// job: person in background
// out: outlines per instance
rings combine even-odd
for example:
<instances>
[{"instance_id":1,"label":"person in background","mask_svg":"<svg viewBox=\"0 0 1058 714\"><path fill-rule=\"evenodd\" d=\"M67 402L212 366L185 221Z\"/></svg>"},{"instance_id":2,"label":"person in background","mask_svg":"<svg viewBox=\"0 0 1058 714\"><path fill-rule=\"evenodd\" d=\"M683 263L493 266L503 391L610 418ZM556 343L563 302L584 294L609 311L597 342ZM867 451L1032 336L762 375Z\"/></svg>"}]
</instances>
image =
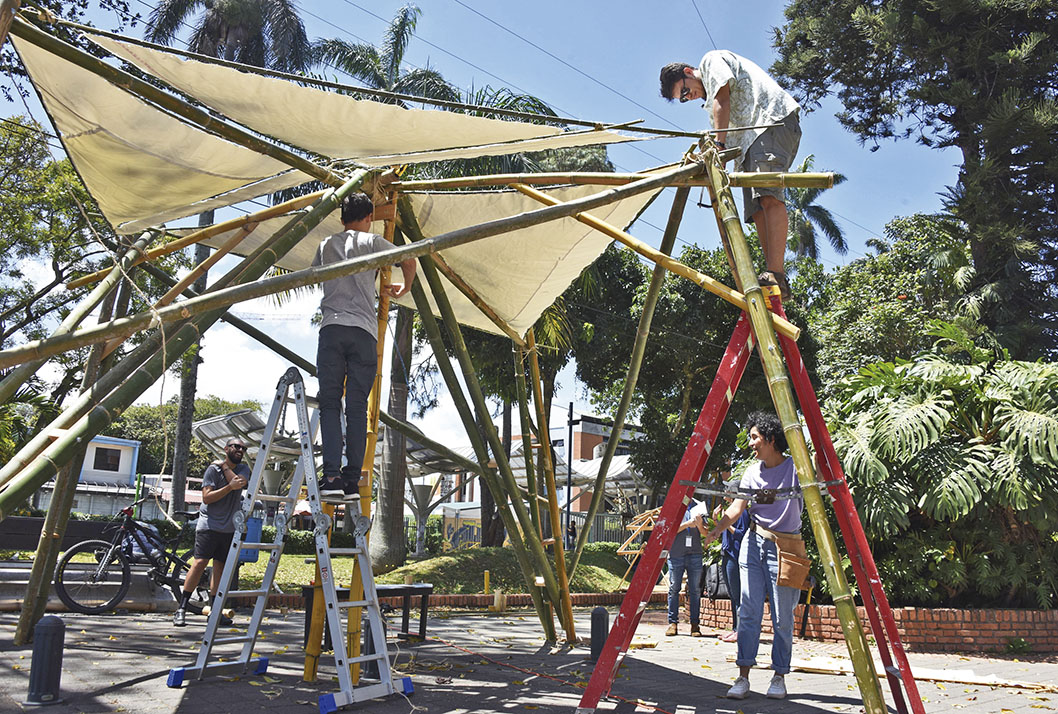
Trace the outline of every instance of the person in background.
<instances>
[{"instance_id":1,"label":"person in background","mask_svg":"<svg viewBox=\"0 0 1058 714\"><path fill-rule=\"evenodd\" d=\"M732 630L720 636L721 640L725 642L735 642L737 638L738 612L740 600L739 554L742 540L748 528L749 522L749 513L747 509L733 525L722 532L722 560L721 569L731 604L732 622ZM719 520L723 514L723 507L719 505L713 514L714 520Z\"/></svg>"},{"instance_id":2,"label":"person in background","mask_svg":"<svg viewBox=\"0 0 1058 714\"><path fill-rule=\"evenodd\" d=\"M690 615L690 636L695 637L703 637L700 628L701 582L703 563L701 532L703 527L702 505L692 499L685 509L681 522L669 551L668 563L669 577L668 606L668 618L669 626L665 634L671 636L678 635L679 599L684 573L687 577L687 592Z\"/></svg>"}]
</instances>

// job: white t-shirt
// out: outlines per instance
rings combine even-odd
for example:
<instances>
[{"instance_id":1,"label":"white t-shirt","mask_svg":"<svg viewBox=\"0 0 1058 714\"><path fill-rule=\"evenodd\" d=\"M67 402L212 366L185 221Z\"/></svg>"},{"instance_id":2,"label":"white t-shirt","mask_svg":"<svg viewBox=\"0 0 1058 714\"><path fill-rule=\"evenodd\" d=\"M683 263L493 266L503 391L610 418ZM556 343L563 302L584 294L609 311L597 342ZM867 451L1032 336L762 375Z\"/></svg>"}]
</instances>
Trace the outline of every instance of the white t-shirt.
<instances>
[{"instance_id":1,"label":"white t-shirt","mask_svg":"<svg viewBox=\"0 0 1058 714\"><path fill-rule=\"evenodd\" d=\"M796 101L769 75L755 63L728 50L715 50L709 52L702 58L699 67L707 101L707 110L721 85L728 85L730 94L730 127L751 126L780 123L784 118L800 109ZM734 132L727 135L725 142L728 148L740 147L744 158L749 147L765 129Z\"/></svg>"},{"instance_id":2,"label":"white t-shirt","mask_svg":"<svg viewBox=\"0 0 1058 714\"><path fill-rule=\"evenodd\" d=\"M323 282L322 287L324 295L321 301L322 319L321 328L334 324L361 328L371 336L376 336L378 320L375 297L376 293L377 271L369 270ZM392 248L392 244L377 234L348 230L322 240L311 265L318 266L331 264Z\"/></svg>"}]
</instances>

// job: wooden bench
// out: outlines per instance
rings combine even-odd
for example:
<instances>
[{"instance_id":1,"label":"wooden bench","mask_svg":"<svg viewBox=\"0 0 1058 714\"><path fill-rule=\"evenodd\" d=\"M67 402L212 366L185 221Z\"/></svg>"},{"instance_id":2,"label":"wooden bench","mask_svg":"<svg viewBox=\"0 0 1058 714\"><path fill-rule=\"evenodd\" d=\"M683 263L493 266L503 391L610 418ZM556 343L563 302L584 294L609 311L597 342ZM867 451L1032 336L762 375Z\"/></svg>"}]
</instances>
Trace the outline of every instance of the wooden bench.
<instances>
[{"instance_id":1,"label":"wooden bench","mask_svg":"<svg viewBox=\"0 0 1058 714\"><path fill-rule=\"evenodd\" d=\"M420 597L419 614L419 624L417 636L420 640L426 637L429 598L433 590L433 585L429 583L416 583L412 584L377 584L376 588L379 599L397 597L402 597L402 621L401 628L398 632L398 637L405 639L417 637L409 630L412 597ZM304 637L306 644L311 623L311 617L315 586L303 586L302 590L305 606L305 633ZM349 588L336 588L338 601L349 600ZM325 629L325 642L329 640L326 626Z\"/></svg>"},{"instance_id":2,"label":"wooden bench","mask_svg":"<svg viewBox=\"0 0 1058 714\"><path fill-rule=\"evenodd\" d=\"M45 518L39 517L10 516L0 521L0 543L5 550L26 550L35 551L38 546ZM87 540L100 539L110 541L114 530L114 523L107 521L83 521L70 519L64 534L61 550L65 550L78 543Z\"/></svg>"}]
</instances>

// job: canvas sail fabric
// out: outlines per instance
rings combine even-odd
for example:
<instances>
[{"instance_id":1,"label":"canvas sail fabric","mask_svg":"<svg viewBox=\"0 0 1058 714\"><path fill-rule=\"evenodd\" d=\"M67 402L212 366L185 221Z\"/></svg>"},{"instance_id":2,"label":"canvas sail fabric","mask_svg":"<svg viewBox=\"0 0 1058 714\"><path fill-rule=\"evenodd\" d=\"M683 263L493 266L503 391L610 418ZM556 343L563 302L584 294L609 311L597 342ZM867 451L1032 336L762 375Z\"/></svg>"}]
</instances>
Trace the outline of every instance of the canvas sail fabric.
<instances>
[{"instance_id":1,"label":"canvas sail fabric","mask_svg":"<svg viewBox=\"0 0 1058 714\"><path fill-rule=\"evenodd\" d=\"M520 335L524 335L544 311L610 243L612 239L572 218L563 218L440 251L443 260ZM540 203L515 191L483 191L408 193L415 214L426 237L433 237L461 228L542 208ZM321 240L343 229L337 212L333 212L277 264L285 270L307 269ZM494 334L504 334L442 275L445 289L459 323ZM591 210L592 215L620 227L628 226L655 194L645 193ZM291 219L283 217L264 221L233 251L246 255ZM587 196L604 189L595 185L550 189L545 192L564 202ZM206 244L219 248L234 234L234 230L210 238ZM414 309L410 294L395 301ZM381 234L384 226L378 221L371 228Z\"/></svg>"},{"instance_id":2,"label":"canvas sail fabric","mask_svg":"<svg viewBox=\"0 0 1058 714\"><path fill-rule=\"evenodd\" d=\"M233 119L264 134L331 158L351 159L362 165L374 166L468 158L575 146L631 141L630 137L608 131L564 132L560 127L479 117L449 111L410 109L300 85L286 80L244 72L234 68L184 58L174 54L104 37L90 38L102 47Z\"/></svg>"}]
</instances>

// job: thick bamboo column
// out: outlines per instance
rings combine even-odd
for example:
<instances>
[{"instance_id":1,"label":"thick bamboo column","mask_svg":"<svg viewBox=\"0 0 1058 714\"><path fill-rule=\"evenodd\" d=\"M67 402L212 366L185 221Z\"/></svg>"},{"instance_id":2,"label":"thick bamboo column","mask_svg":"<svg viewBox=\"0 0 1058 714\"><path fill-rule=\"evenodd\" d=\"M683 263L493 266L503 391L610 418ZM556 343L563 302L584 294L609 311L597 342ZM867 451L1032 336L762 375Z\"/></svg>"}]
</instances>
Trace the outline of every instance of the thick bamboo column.
<instances>
[{"instance_id":1,"label":"thick bamboo column","mask_svg":"<svg viewBox=\"0 0 1058 714\"><path fill-rule=\"evenodd\" d=\"M69 313L52 334L52 337L70 333L86 318L122 278L126 271L132 267L156 232L148 231L143 234L106 273L102 283L98 286L73 310ZM0 382L0 402L7 402L19 387L43 365L47 358L41 358L21 365L10 371Z\"/></svg>"},{"instance_id":2,"label":"thick bamboo column","mask_svg":"<svg viewBox=\"0 0 1058 714\"><path fill-rule=\"evenodd\" d=\"M579 213L572 216L578 220L617 240L637 253L664 267L670 271L687 279L742 310L746 309L745 296L722 283L658 251L627 233L591 215ZM519 184L512 184L513 188L547 205L559 205L561 201L530 187ZM776 328L786 336L796 340L801 332L798 328L782 318L776 317Z\"/></svg>"},{"instance_id":3,"label":"thick bamboo column","mask_svg":"<svg viewBox=\"0 0 1058 714\"><path fill-rule=\"evenodd\" d=\"M163 91L157 87L115 67L94 56L44 32L17 16L9 29L12 34L103 78L115 86L150 103L158 106L211 134L218 136L277 160L331 186L339 187L346 181L342 176L295 153L265 140L232 124L220 121L207 112Z\"/></svg>"},{"instance_id":4,"label":"thick bamboo column","mask_svg":"<svg viewBox=\"0 0 1058 714\"><path fill-rule=\"evenodd\" d=\"M703 172L703 165L695 163L658 174L626 186L608 189L584 198L457 230L397 248L329 265L297 271L284 275L228 288L222 279L206 294L194 299L122 320L113 321L97 328L82 329L69 336L61 336L46 342L39 341L0 351L0 370L29 360L81 347L101 340L128 335L152 325L157 321L167 322L181 320L202 312L275 293L318 283L341 276L383 267L503 233L561 218L626 198L663 187L681 178ZM249 264L266 255L259 249L246 258ZM271 255L273 265L279 257Z\"/></svg>"},{"instance_id":5,"label":"thick bamboo column","mask_svg":"<svg viewBox=\"0 0 1058 714\"><path fill-rule=\"evenodd\" d=\"M423 274L431 289L432 295L452 339L453 347L478 418L482 424L504 486L502 490L493 492L498 506L500 501L499 494L506 493L509 497L524 539L530 553L537 559L548 597L552 604L559 608L561 600L560 587L550 566L540 538L534 527L525 502L521 496L497 431L493 423L471 359L459 327L436 270L429 259L420 262ZM569 638L573 638L573 622L562 613L559 618Z\"/></svg>"},{"instance_id":6,"label":"thick bamboo column","mask_svg":"<svg viewBox=\"0 0 1058 714\"><path fill-rule=\"evenodd\" d=\"M484 486L493 489L494 493L502 493L496 474L488 466L490 459L488 449L478 430L471 410L447 353L436 319L421 283L417 280L412 287L412 294L424 328L428 336L443 378L449 390L475 452ZM556 634L553 620L538 588L534 587L536 575L517 523L506 501L497 501L497 509L505 526L531 597L548 641L556 641Z\"/></svg>"},{"instance_id":7,"label":"thick bamboo column","mask_svg":"<svg viewBox=\"0 0 1058 714\"><path fill-rule=\"evenodd\" d=\"M790 448L804 500L829 586L839 617L866 711L870 714L883 714L887 711L864 632L858 617L853 597L841 566L841 557L828 523L813 465L804 437L785 364L775 333L768 304L757 281L756 274L732 195L721 165L713 153L708 165L717 198L714 207L724 226L723 239L729 244L741 284L746 288L747 313L750 319L770 392Z\"/></svg>"},{"instance_id":8,"label":"thick bamboo column","mask_svg":"<svg viewBox=\"0 0 1058 714\"><path fill-rule=\"evenodd\" d=\"M568 621L567 640L571 643L576 642L569 586L569 580L567 576L564 547L564 532L561 526L550 437L548 416L544 399L534 329L529 329L528 336L529 355L534 401L537 411L537 420L540 437L542 472L546 488L552 539L554 544L556 576L560 587L560 603L564 619ZM572 458L572 444L568 444L567 452L568 458Z\"/></svg>"},{"instance_id":9,"label":"thick bamboo column","mask_svg":"<svg viewBox=\"0 0 1058 714\"><path fill-rule=\"evenodd\" d=\"M514 369L516 392L518 400L524 463L525 465L527 490L529 498L531 516L538 533L542 533L538 499L539 495L538 482L534 472L532 450L531 418L529 414L527 389L525 379L525 373L526 351L521 347L514 344Z\"/></svg>"},{"instance_id":10,"label":"thick bamboo column","mask_svg":"<svg viewBox=\"0 0 1058 714\"><path fill-rule=\"evenodd\" d=\"M584 527L579 533L569 572L574 575L588 537L589 527L603 502L606 475L620 441L625 420L635 389L644 356L653 316L667 271L661 262L656 262L645 299L627 372L622 396L614 415L614 421L596 479ZM672 252L690 189L681 186L676 191L660 246L659 252L666 255Z\"/></svg>"},{"instance_id":11,"label":"thick bamboo column","mask_svg":"<svg viewBox=\"0 0 1058 714\"><path fill-rule=\"evenodd\" d=\"M117 369L109 370L104 377L117 379L120 385L92 407L92 399L80 404L87 411L37 457L17 474L0 493L0 521L10 513L42 483L56 474L59 468L71 459L75 449L81 441L92 437L108 425L158 378L165 369L186 350L188 346L224 313L222 306L200 314L166 336L164 351L149 358L142 365L134 364L129 372ZM370 175L368 171L358 171L352 179L340 188L331 190L325 197L319 200L311 212L297 219L281 240L271 244L254 259L232 271L240 281L253 281L264 273L340 203L344 196L359 188Z\"/></svg>"}]
</instances>

